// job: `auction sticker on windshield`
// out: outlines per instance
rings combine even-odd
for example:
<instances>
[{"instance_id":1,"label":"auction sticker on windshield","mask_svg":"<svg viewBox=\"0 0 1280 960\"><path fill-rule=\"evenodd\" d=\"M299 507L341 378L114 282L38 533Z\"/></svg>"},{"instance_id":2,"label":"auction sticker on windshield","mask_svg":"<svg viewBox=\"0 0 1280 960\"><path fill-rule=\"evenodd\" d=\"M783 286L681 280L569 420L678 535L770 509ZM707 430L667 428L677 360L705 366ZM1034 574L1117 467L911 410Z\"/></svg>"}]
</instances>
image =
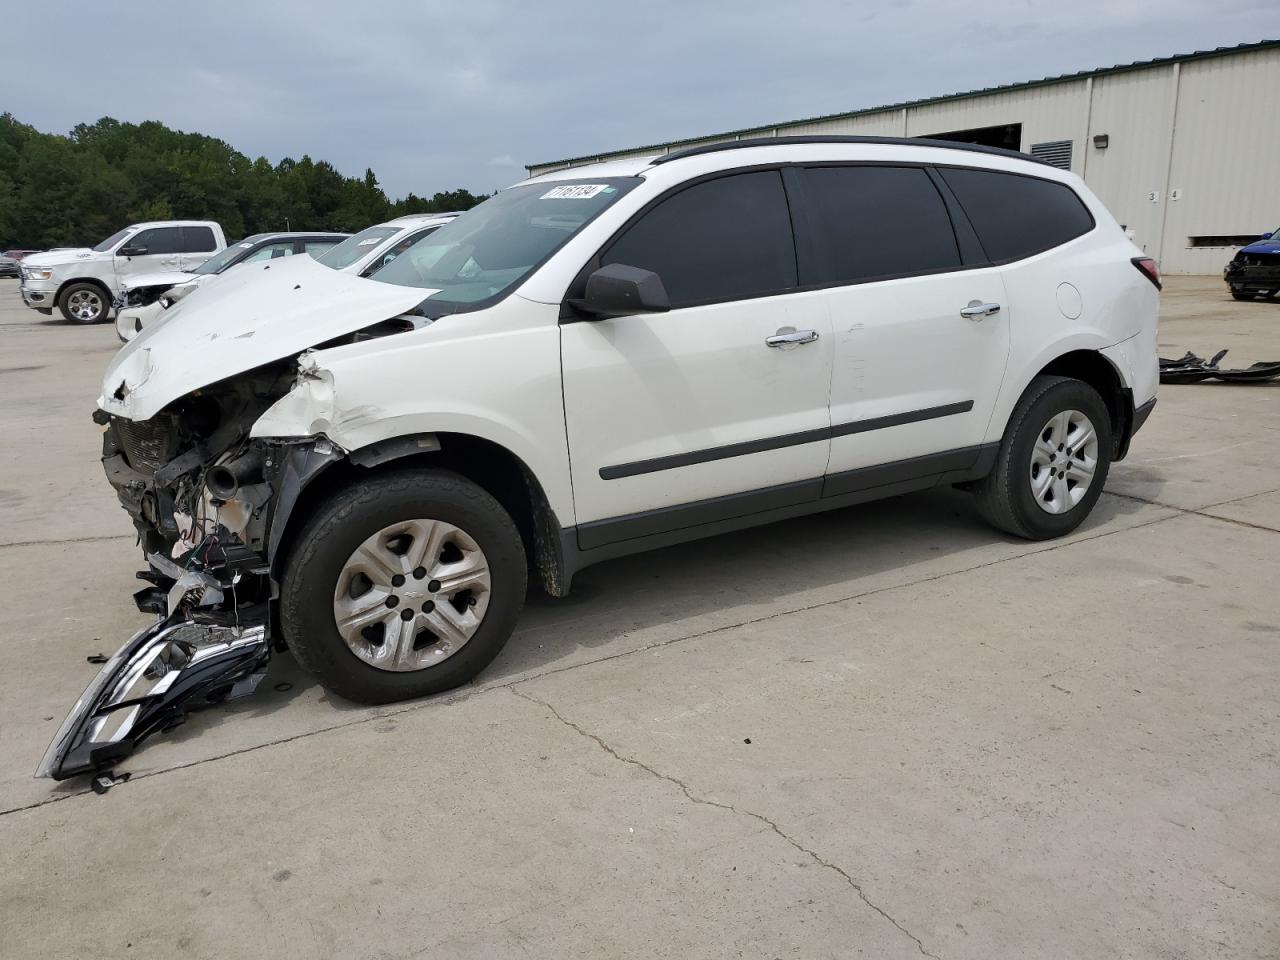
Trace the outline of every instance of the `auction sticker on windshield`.
<instances>
[{"instance_id":1,"label":"auction sticker on windshield","mask_svg":"<svg viewBox=\"0 0 1280 960\"><path fill-rule=\"evenodd\" d=\"M575 184L554 187L542 195L539 199L590 199L605 191L610 189L607 184Z\"/></svg>"}]
</instances>

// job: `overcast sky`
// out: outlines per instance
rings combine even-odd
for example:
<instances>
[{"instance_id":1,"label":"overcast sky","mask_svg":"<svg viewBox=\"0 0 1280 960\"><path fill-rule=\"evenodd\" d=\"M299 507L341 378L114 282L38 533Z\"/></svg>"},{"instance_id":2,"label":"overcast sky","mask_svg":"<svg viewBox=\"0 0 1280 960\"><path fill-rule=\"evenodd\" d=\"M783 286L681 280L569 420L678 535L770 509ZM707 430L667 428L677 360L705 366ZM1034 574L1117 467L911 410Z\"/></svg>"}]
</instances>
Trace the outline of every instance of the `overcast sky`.
<instances>
[{"instance_id":1,"label":"overcast sky","mask_svg":"<svg viewBox=\"0 0 1280 960\"><path fill-rule=\"evenodd\" d=\"M485 192L521 179L524 164L953 92L1219 46L1280 37L1280 0L889 0L862 3L833 0L574 2L279 0L193 2L92 2L45 0L3 12L0 108L45 131L59 132L106 115L129 121L156 119L176 128L219 136L249 156L325 158L350 175L372 167L392 197L461 187ZM1275 91L1266 91L1259 103L1275 103Z\"/></svg>"}]
</instances>

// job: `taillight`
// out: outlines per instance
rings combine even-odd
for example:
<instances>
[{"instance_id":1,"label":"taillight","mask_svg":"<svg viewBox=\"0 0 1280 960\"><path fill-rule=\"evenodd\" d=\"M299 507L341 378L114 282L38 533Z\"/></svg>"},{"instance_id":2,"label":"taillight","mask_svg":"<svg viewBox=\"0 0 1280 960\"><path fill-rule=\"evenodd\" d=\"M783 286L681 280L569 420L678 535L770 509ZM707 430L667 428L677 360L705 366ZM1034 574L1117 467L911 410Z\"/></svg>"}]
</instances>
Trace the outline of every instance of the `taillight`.
<instances>
[{"instance_id":1,"label":"taillight","mask_svg":"<svg viewBox=\"0 0 1280 960\"><path fill-rule=\"evenodd\" d=\"M1158 290L1163 288L1158 268L1154 260L1146 257L1139 257L1131 260L1134 266L1147 277L1147 278Z\"/></svg>"}]
</instances>

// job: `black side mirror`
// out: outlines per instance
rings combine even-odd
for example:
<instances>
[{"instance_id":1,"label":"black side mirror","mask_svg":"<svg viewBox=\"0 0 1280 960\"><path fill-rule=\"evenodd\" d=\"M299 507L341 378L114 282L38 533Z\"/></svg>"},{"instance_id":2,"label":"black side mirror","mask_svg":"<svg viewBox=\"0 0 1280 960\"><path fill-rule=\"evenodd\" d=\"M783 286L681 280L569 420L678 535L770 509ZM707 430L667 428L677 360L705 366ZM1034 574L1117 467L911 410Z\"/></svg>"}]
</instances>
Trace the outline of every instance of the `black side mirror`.
<instances>
[{"instance_id":1,"label":"black side mirror","mask_svg":"<svg viewBox=\"0 0 1280 960\"><path fill-rule=\"evenodd\" d=\"M671 309L669 298L661 279L655 272L622 264L610 264L595 271L587 278L584 298L571 301L571 305L580 311L599 319L648 312L665 312Z\"/></svg>"},{"instance_id":2,"label":"black side mirror","mask_svg":"<svg viewBox=\"0 0 1280 960\"><path fill-rule=\"evenodd\" d=\"M128 257L139 256L147 254L148 248L144 246L125 246L118 251L118 255Z\"/></svg>"}]
</instances>

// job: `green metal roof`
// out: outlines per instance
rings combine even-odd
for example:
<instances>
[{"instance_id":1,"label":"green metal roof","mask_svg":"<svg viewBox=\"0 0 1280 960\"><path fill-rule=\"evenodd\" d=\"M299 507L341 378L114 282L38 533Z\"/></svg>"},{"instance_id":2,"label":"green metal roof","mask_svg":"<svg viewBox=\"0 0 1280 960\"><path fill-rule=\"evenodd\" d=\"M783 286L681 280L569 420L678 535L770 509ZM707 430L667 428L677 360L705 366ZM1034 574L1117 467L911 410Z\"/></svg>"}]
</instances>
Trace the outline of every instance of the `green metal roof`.
<instances>
[{"instance_id":1,"label":"green metal roof","mask_svg":"<svg viewBox=\"0 0 1280 960\"><path fill-rule=\"evenodd\" d=\"M526 165L526 169L560 166L575 163L600 161L619 155L663 150L698 143L710 139L725 138L819 122L853 118L889 111L923 106L1071 81L1259 50L1280 47L1280 40L1265 40L1256 42L1122 64L1037 79L938 96L894 103L851 111L774 123L768 123L727 131L636 147L618 149L547 162Z\"/></svg>"}]
</instances>

